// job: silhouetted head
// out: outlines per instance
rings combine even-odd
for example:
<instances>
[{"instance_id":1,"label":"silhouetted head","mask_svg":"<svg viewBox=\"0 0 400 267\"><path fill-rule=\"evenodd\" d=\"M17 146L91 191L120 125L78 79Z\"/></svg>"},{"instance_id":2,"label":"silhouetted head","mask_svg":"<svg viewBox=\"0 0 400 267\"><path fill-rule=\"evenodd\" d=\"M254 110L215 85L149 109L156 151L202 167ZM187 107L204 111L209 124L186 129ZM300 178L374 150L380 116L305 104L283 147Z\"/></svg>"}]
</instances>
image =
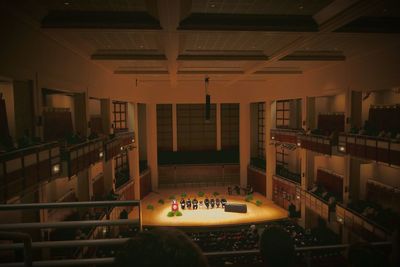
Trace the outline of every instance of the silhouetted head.
<instances>
[{"instance_id":1,"label":"silhouetted head","mask_svg":"<svg viewBox=\"0 0 400 267\"><path fill-rule=\"evenodd\" d=\"M295 255L294 248L294 243L292 239L281 227L276 226L272 226L265 229L261 236L260 245L260 250L263 261L266 267L289 267L294 265L294 259Z\"/></svg>"},{"instance_id":2,"label":"silhouetted head","mask_svg":"<svg viewBox=\"0 0 400 267\"><path fill-rule=\"evenodd\" d=\"M169 267L185 267L189 266L198 267L204 267L208 266L206 259L197 245L192 242L183 232L175 229L170 229L160 228L149 231L140 233L135 237L127 241L124 247L117 256L114 267L129 267L133 266L142 267L156 267L160 266Z\"/></svg>"}]
</instances>

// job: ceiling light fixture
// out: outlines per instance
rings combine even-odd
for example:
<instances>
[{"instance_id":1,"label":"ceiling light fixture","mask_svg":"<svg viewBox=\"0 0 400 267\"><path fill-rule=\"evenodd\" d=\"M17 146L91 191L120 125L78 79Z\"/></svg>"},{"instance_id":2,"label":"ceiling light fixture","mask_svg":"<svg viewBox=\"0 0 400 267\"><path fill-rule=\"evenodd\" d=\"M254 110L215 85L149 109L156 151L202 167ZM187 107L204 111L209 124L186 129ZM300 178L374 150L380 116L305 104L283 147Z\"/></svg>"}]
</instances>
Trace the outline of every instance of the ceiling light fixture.
<instances>
[{"instance_id":1,"label":"ceiling light fixture","mask_svg":"<svg viewBox=\"0 0 400 267\"><path fill-rule=\"evenodd\" d=\"M65 7L66 6L70 5L70 2L64 2Z\"/></svg>"}]
</instances>

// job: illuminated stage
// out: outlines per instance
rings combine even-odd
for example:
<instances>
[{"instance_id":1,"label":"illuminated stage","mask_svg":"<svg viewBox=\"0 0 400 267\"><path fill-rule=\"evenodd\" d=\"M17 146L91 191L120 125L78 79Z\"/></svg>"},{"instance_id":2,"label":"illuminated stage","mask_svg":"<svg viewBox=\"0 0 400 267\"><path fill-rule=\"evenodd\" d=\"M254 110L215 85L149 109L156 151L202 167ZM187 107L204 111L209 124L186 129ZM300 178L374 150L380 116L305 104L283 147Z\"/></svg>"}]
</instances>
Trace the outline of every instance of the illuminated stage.
<instances>
[{"instance_id":1,"label":"illuminated stage","mask_svg":"<svg viewBox=\"0 0 400 267\"><path fill-rule=\"evenodd\" d=\"M162 189L156 193L152 192L142 200L142 222L144 226L212 226L233 225L257 223L287 218L288 214L287 211L279 207L263 196L257 193L253 193L253 201L246 203L244 195L227 195L227 187L208 187L206 188L184 188ZM172 201L169 197L175 195L179 205L182 193L187 193L185 199L189 198L192 199L196 197L198 201L204 201L205 197L213 198L213 192L217 192L221 195L216 196L220 199L225 198L230 203L234 203L247 204L247 213L239 213L225 212L223 208L208 209L204 207L197 210L187 209L182 210L179 206L179 211L183 212L181 217L168 217L167 215L171 208ZM205 193L202 198L197 195L200 190ZM263 203L258 207L255 203L258 199ZM155 210L147 209L148 205L152 205ZM161 198L166 202L163 204L158 203Z\"/></svg>"}]
</instances>

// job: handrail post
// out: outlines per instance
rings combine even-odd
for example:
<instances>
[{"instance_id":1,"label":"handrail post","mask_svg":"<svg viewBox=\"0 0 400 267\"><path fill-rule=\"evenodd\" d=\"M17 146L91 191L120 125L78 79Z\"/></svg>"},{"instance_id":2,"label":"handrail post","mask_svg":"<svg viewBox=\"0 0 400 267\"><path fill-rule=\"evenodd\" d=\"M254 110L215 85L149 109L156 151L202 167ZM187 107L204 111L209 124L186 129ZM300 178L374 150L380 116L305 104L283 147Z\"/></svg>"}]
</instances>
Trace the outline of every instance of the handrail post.
<instances>
[{"instance_id":1,"label":"handrail post","mask_svg":"<svg viewBox=\"0 0 400 267\"><path fill-rule=\"evenodd\" d=\"M32 267L32 242L31 237L29 234L16 232L5 232L1 231L0 234L0 238L2 239L17 240L22 240L24 244L23 251L24 249L24 266L27 267Z\"/></svg>"}]
</instances>

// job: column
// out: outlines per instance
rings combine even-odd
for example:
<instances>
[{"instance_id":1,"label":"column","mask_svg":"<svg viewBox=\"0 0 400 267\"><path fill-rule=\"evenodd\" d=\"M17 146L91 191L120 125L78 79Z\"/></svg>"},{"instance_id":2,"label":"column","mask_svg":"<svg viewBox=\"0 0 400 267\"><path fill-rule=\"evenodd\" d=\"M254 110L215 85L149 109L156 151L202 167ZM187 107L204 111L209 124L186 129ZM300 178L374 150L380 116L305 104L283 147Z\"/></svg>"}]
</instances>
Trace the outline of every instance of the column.
<instances>
[{"instance_id":1,"label":"column","mask_svg":"<svg viewBox=\"0 0 400 267\"><path fill-rule=\"evenodd\" d=\"M216 142L217 148L216 146L217 151L220 151L221 149L221 103L217 103L216 106L216 138L217 138Z\"/></svg>"},{"instance_id":2,"label":"column","mask_svg":"<svg viewBox=\"0 0 400 267\"><path fill-rule=\"evenodd\" d=\"M352 95L351 90L347 90L345 93L345 128L345 132L349 132L351 127L351 123L352 99Z\"/></svg>"},{"instance_id":3,"label":"column","mask_svg":"<svg viewBox=\"0 0 400 267\"><path fill-rule=\"evenodd\" d=\"M247 168L249 164L250 160L250 103L240 103L239 129L240 143L239 145L240 149L240 185L244 188L247 184Z\"/></svg>"},{"instance_id":4,"label":"column","mask_svg":"<svg viewBox=\"0 0 400 267\"><path fill-rule=\"evenodd\" d=\"M139 134L137 134L136 137L136 147L129 151L128 157L129 159L130 172L130 176L134 179L134 195L135 199L139 200L140 198L140 178L139 161L139 157L140 141ZM133 118L134 122L134 127L135 133L139 133L138 116L138 103L134 103L134 114Z\"/></svg>"},{"instance_id":5,"label":"column","mask_svg":"<svg viewBox=\"0 0 400 267\"><path fill-rule=\"evenodd\" d=\"M266 167L266 191L268 199L272 200L273 192L273 175L275 174L276 162L276 157L275 144L271 144L270 139L271 141L270 133L273 126L272 113L272 107L273 101L266 101L265 106L265 133Z\"/></svg>"},{"instance_id":6,"label":"column","mask_svg":"<svg viewBox=\"0 0 400 267\"><path fill-rule=\"evenodd\" d=\"M101 99L101 115L103 128L103 132L108 135L108 134L112 133L111 129L112 127L111 125L113 118L112 119L111 103L110 99Z\"/></svg>"},{"instance_id":7,"label":"column","mask_svg":"<svg viewBox=\"0 0 400 267\"><path fill-rule=\"evenodd\" d=\"M157 113L156 104L147 104L147 157L148 165L151 171L151 175L152 191L156 191L158 187L158 165L157 142Z\"/></svg>"},{"instance_id":8,"label":"column","mask_svg":"<svg viewBox=\"0 0 400 267\"><path fill-rule=\"evenodd\" d=\"M115 191L115 185L114 181L115 173L115 163L113 159L109 159L111 160L104 162L104 168L103 172L104 176L104 188L105 194L108 194L111 190Z\"/></svg>"},{"instance_id":9,"label":"column","mask_svg":"<svg viewBox=\"0 0 400 267\"><path fill-rule=\"evenodd\" d=\"M175 153L178 149L177 142L177 104L173 103L175 104L172 104L172 128L173 146L173 150Z\"/></svg>"},{"instance_id":10,"label":"column","mask_svg":"<svg viewBox=\"0 0 400 267\"><path fill-rule=\"evenodd\" d=\"M349 199L349 189L350 185L351 167L351 160L350 155L346 155L345 158L345 171L343 179L343 203L346 205Z\"/></svg>"},{"instance_id":11,"label":"column","mask_svg":"<svg viewBox=\"0 0 400 267\"><path fill-rule=\"evenodd\" d=\"M90 200L89 193L89 188L90 182L88 173L89 173L88 169L85 169L77 174L77 190L76 194L79 201L88 201Z\"/></svg>"}]
</instances>

